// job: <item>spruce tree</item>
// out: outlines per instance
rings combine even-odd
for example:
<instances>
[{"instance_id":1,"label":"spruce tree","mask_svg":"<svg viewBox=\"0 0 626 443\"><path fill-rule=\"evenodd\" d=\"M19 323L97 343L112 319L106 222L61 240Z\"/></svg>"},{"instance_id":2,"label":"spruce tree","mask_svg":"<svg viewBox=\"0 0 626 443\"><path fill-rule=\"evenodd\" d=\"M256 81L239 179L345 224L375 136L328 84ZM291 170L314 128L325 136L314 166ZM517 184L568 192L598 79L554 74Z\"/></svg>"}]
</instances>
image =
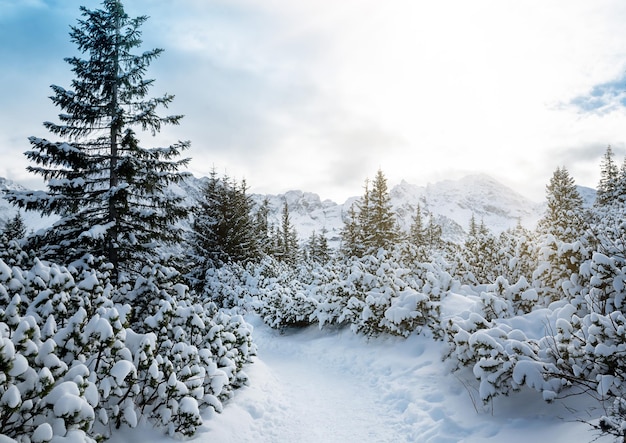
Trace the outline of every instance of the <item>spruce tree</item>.
<instances>
[{"instance_id":1,"label":"spruce tree","mask_svg":"<svg viewBox=\"0 0 626 443\"><path fill-rule=\"evenodd\" d=\"M606 150L605 154L601 163L600 168L601 177L598 185L595 204L598 205L606 205L616 198L618 193L618 185L620 173L619 169L613 158L613 152L610 145L609 145Z\"/></svg>"},{"instance_id":2,"label":"spruce tree","mask_svg":"<svg viewBox=\"0 0 626 443\"><path fill-rule=\"evenodd\" d=\"M304 251L303 250L305 259L321 263L326 263L330 258L330 253L326 236L327 231L324 227L322 231L319 235L314 231L310 236Z\"/></svg>"},{"instance_id":3,"label":"spruce tree","mask_svg":"<svg viewBox=\"0 0 626 443\"><path fill-rule=\"evenodd\" d=\"M22 250L22 244L26 234L26 225L21 213L18 211L14 217L6 221L4 227L0 233L0 259L10 266L26 264L29 257L27 253Z\"/></svg>"},{"instance_id":4,"label":"spruce tree","mask_svg":"<svg viewBox=\"0 0 626 443\"><path fill-rule=\"evenodd\" d=\"M275 253L277 258L289 264L295 264L298 256L298 247L297 234L293 225L292 225L287 202L285 201L283 206L280 229L279 227L276 232L277 240L277 249Z\"/></svg>"},{"instance_id":5,"label":"spruce tree","mask_svg":"<svg viewBox=\"0 0 626 443\"><path fill-rule=\"evenodd\" d=\"M247 186L244 180L240 184L226 176L221 179L217 177L216 171L212 171L207 181L201 189L202 195L194 211L194 219L188 241L191 254L192 270L189 275L193 285L197 289L203 288L204 274L208 269L222 266L228 263L244 263L259 258L261 253L258 246L256 229L252 213L252 202L247 193Z\"/></svg>"},{"instance_id":6,"label":"spruce tree","mask_svg":"<svg viewBox=\"0 0 626 443\"><path fill-rule=\"evenodd\" d=\"M399 235L397 227L395 214L392 209L390 201L390 196L387 187L387 182L383 172L379 169L372 183L372 188L370 196L370 202L369 219L365 231L365 240L367 245L374 250L381 248L388 250L397 242Z\"/></svg>"},{"instance_id":7,"label":"spruce tree","mask_svg":"<svg viewBox=\"0 0 626 443\"><path fill-rule=\"evenodd\" d=\"M267 255L271 254L272 248L272 241L270 235L270 228L268 219L269 213L269 201L266 197L257 209L254 215L254 232L258 249L261 255Z\"/></svg>"},{"instance_id":8,"label":"spruce tree","mask_svg":"<svg viewBox=\"0 0 626 443\"><path fill-rule=\"evenodd\" d=\"M379 169L370 189L368 178L365 183L365 191L361 200L351 207L349 215L344 222L344 228L342 232L342 250L345 255L361 257L365 254L372 254L380 248L390 250L400 238L400 234L395 215L391 207L390 199L385 176Z\"/></svg>"},{"instance_id":9,"label":"spruce tree","mask_svg":"<svg viewBox=\"0 0 626 443\"><path fill-rule=\"evenodd\" d=\"M583 207L583 201L576 187L574 180L569 174L566 168L562 167L555 170L549 184L546 187L546 193L547 207L545 215L538 223L538 230L540 234L550 234L555 236L558 240L566 242L572 242L578 240L584 230L586 223L586 213Z\"/></svg>"},{"instance_id":10,"label":"spruce tree","mask_svg":"<svg viewBox=\"0 0 626 443\"><path fill-rule=\"evenodd\" d=\"M617 182L615 190L616 195L616 199L622 202L626 202L626 158L625 158L619 170L619 173L617 178Z\"/></svg>"},{"instance_id":11,"label":"spruce tree","mask_svg":"<svg viewBox=\"0 0 626 443\"><path fill-rule=\"evenodd\" d=\"M499 241L501 246L500 261L502 262L499 267L502 270L498 273L504 277L511 283L515 283L523 278L528 282L532 282L532 274L536 267L535 240L530 230L522 226L519 219L516 227L505 231L500 234Z\"/></svg>"},{"instance_id":12,"label":"spruce tree","mask_svg":"<svg viewBox=\"0 0 626 443\"><path fill-rule=\"evenodd\" d=\"M589 215L583 207L582 198L578 192L573 179L565 168L557 168L546 188L547 209L545 215L539 222L537 227L538 243L537 269L533 275L533 285L540 290L546 304L570 296L563 291L562 283L567 280L571 281L573 275L579 273L580 266L585 259L588 252L584 234L588 226Z\"/></svg>"},{"instance_id":13,"label":"spruce tree","mask_svg":"<svg viewBox=\"0 0 626 443\"><path fill-rule=\"evenodd\" d=\"M14 217L6 221L3 229L2 234L8 241L15 240L19 240L23 239L26 235L26 225L23 216L19 210Z\"/></svg>"},{"instance_id":14,"label":"spruce tree","mask_svg":"<svg viewBox=\"0 0 626 443\"><path fill-rule=\"evenodd\" d=\"M340 250L346 257L358 257L362 255L363 248L359 222L356 208L356 204L352 204L347 215L344 219L344 225L341 234L342 243L341 244Z\"/></svg>"},{"instance_id":15,"label":"spruce tree","mask_svg":"<svg viewBox=\"0 0 626 443\"><path fill-rule=\"evenodd\" d=\"M427 233L424 224L424 219L422 213L421 206L422 205L418 204L416 210L411 226L410 225L409 238L410 242L416 246L421 246L425 245Z\"/></svg>"},{"instance_id":16,"label":"spruce tree","mask_svg":"<svg viewBox=\"0 0 626 443\"><path fill-rule=\"evenodd\" d=\"M370 203L371 193L369 187L370 181L368 177L365 181L364 189L364 193L361 199L356 202L356 208L358 211L358 216L356 219L359 235L359 239L363 249L360 253L364 253L365 249L369 248L369 242L371 235L371 201Z\"/></svg>"},{"instance_id":17,"label":"spruce tree","mask_svg":"<svg viewBox=\"0 0 626 443\"><path fill-rule=\"evenodd\" d=\"M461 253L462 262L460 271L461 277L469 283L489 283L494 282L497 277L498 255L498 240L487 227L483 221L478 225L473 214L471 215L469 233Z\"/></svg>"},{"instance_id":18,"label":"spruce tree","mask_svg":"<svg viewBox=\"0 0 626 443\"><path fill-rule=\"evenodd\" d=\"M145 78L146 70L152 61L161 54L162 49L153 49L137 54L132 52L142 44L140 28L148 17L131 18L125 13L121 0L104 0L102 9L90 10L81 6L82 19L71 28L70 39L85 58L73 57L66 58L75 76L70 90L53 84L52 102L60 108L59 123L45 122L44 126L61 141L52 141L36 137L29 138L32 149L25 154L34 165L26 168L47 181L47 192L10 192L8 200L22 208L61 216L60 221L42 236L35 237L40 256L67 263L80 258L87 253L105 257L113 266L114 282L123 274L136 274L147 261L157 258L159 245L176 243L182 238L176 223L188 214L182 205L182 198L165 191L168 185L179 181L186 175L178 171L190 159L179 159L180 153L189 147L189 142L179 142L168 147L142 148L136 129L156 135L163 125L180 123L181 115L159 116L158 108L169 106L174 97L168 94L152 98L147 94L155 81Z\"/></svg>"},{"instance_id":19,"label":"spruce tree","mask_svg":"<svg viewBox=\"0 0 626 443\"><path fill-rule=\"evenodd\" d=\"M443 231L441 225L437 224L432 213L431 212L428 223L425 229L425 240L427 245L431 251L443 249L446 242L442 239Z\"/></svg>"}]
</instances>

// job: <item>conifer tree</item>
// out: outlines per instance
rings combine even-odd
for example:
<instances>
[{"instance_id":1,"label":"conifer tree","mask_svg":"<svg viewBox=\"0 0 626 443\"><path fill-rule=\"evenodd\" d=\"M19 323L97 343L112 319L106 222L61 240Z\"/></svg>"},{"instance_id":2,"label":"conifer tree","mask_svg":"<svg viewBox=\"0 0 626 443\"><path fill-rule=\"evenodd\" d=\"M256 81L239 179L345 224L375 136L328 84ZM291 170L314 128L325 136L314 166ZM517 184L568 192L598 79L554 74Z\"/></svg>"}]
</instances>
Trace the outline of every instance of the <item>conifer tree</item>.
<instances>
[{"instance_id":1,"label":"conifer tree","mask_svg":"<svg viewBox=\"0 0 626 443\"><path fill-rule=\"evenodd\" d=\"M547 209L545 215L539 222L537 227L538 241L538 254L537 259L538 267L533 276L533 286L539 288L546 304L570 295L563 293L562 282L571 279L574 274L578 274L581 263L585 260L587 253L584 234L588 226L589 216L583 207L582 199L576 188L573 178L569 174L565 167L557 168L546 188Z\"/></svg>"},{"instance_id":2,"label":"conifer tree","mask_svg":"<svg viewBox=\"0 0 626 443\"><path fill-rule=\"evenodd\" d=\"M218 178L216 172L212 171L206 183L202 188L202 197L195 209L191 232L189 238L189 249L192 253L192 270L189 276L194 286L199 289L203 286L204 274L208 268L220 267L230 262L243 263L259 258L260 255L252 212L252 202L247 193L247 188L245 180L239 184L225 175L222 179Z\"/></svg>"},{"instance_id":3,"label":"conifer tree","mask_svg":"<svg viewBox=\"0 0 626 443\"><path fill-rule=\"evenodd\" d=\"M356 204L352 204L344 221L344 225L341 234L342 241L340 250L346 257L358 257L362 255L363 247L361 240L361 235L357 212L356 209Z\"/></svg>"},{"instance_id":4,"label":"conifer tree","mask_svg":"<svg viewBox=\"0 0 626 443\"><path fill-rule=\"evenodd\" d=\"M277 248L275 255L281 260L290 264L295 264L298 256L298 247L297 234L294 227L291 222L288 205L285 200L283 207L281 222L281 226L277 231Z\"/></svg>"},{"instance_id":5,"label":"conifer tree","mask_svg":"<svg viewBox=\"0 0 626 443\"><path fill-rule=\"evenodd\" d=\"M212 170L208 179L201 188L201 193L202 197L198 202L194 212L194 219L192 224L189 243L190 247L194 254L193 262L193 266L195 273L203 273L209 267L217 267L222 257L222 252L219 247L218 235L218 231L217 227L220 221L220 197L222 184L219 179L215 170Z\"/></svg>"},{"instance_id":6,"label":"conifer tree","mask_svg":"<svg viewBox=\"0 0 626 443\"><path fill-rule=\"evenodd\" d=\"M15 240L19 240L23 239L26 235L26 225L23 216L19 210L14 217L6 221L4 227L2 234L8 241Z\"/></svg>"},{"instance_id":7,"label":"conifer tree","mask_svg":"<svg viewBox=\"0 0 626 443\"><path fill-rule=\"evenodd\" d=\"M365 191L361 200L351 207L349 215L344 225L342 233L343 244L342 249L345 255L360 257L374 252L380 248L390 250L399 239L400 235L395 215L391 207L386 180L382 171L378 170L377 174L372 184L372 190L369 189L369 178L365 183Z\"/></svg>"},{"instance_id":8,"label":"conifer tree","mask_svg":"<svg viewBox=\"0 0 626 443\"><path fill-rule=\"evenodd\" d=\"M469 233L464 245L461 255L462 262L460 272L462 273L461 277L469 283L483 283L494 282L497 277L498 253L499 246L498 240L490 231L486 226L483 221L478 225L473 214L470 221Z\"/></svg>"},{"instance_id":9,"label":"conifer tree","mask_svg":"<svg viewBox=\"0 0 626 443\"><path fill-rule=\"evenodd\" d=\"M75 76L69 90L53 84L52 102L60 108L59 123L45 122L44 126L61 141L52 141L36 137L29 138L32 149L25 154L33 164L28 170L42 177L47 183L47 192L10 192L8 200L22 208L61 216L60 220L42 236L35 237L40 256L66 263L80 258L86 253L105 257L113 266L113 280L117 281L120 276L139 272L146 260L155 259L159 245L177 243L181 238L181 231L174 226L188 213L182 206L182 198L165 192L168 185L179 181L186 175L178 171L190 159L179 159L180 153L189 147L189 142L178 142L168 147L143 148L136 130L145 131L154 135L165 125L180 123L181 115L159 116L158 109L169 105L174 97L168 94L152 98L148 95L154 81L144 77L151 62L162 53L162 49L148 50L137 55L132 52L142 44L140 28L148 17L129 18L120 0L103 0L103 9L91 10L81 6L82 19L71 28L70 39L85 58L73 57L66 58Z\"/></svg>"},{"instance_id":10,"label":"conifer tree","mask_svg":"<svg viewBox=\"0 0 626 443\"><path fill-rule=\"evenodd\" d=\"M424 219L422 213L421 206L422 205L418 204L416 210L411 226L410 225L409 238L410 242L416 246L421 246L425 244L427 235L426 228L424 225Z\"/></svg>"},{"instance_id":11,"label":"conifer tree","mask_svg":"<svg viewBox=\"0 0 626 443\"><path fill-rule=\"evenodd\" d=\"M428 223L425 230L425 240L427 245L431 251L440 249L444 248L446 242L442 239L443 232L442 227L438 224L435 221L433 214L431 213L429 217Z\"/></svg>"},{"instance_id":12,"label":"conifer tree","mask_svg":"<svg viewBox=\"0 0 626 443\"><path fill-rule=\"evenodd\" d=\"M566 242L572 242L578 240L584 230L586 217L582 199L576 187L574 180L569 174L566 168L562 167L555 170L549 184L546 187L547 208L544 217L538 222L538 231L542 234L550 234L555 236L558 240Z\"/></svg>"},{"instance_id":13,"label":"conifer tree","mask_svg":"<svg viewBox=\"0 0 626 443\"><path fill-rule=\"evenodd\" d=\"M371 249L375 250L382 248L389 250L397 241L399 237L395 215L391 207L390 196L387 187L387 182L383 173L379 168L372 184L372 188L369 199L370 204L368 221L364 228L365 243Z\"/></svg>"},{"instance_id":14,"label":"conifer tree","mask_svg":"<svg viewBox=\"0 0 626 443\"><path fill-rule=\"evenodd\" d=\"M268 220L269 210L269 201L266 197L257 209L254 216L254 230L257 246L260 254L271 254L272 248L272 243L270 235L270 228Z\"/></svg>"},{"instance_id":15,"label":"conifer tree","mask_svg":"<svg viewBox=\"0 0 626 443\"><path fill-rule=\"evenodd\" d=\"M616 198L621 202L626 202L626 157L621 165L617 179L617 183L615 188Z\"/></svg>"},{"instance_id":16,"label":"conifer tree","mask_svg":"<svg viewBox=\"0 0 626 443\"><path fill-rule=\"evenodd\" d=\"M305 259L311 260L320 263L326 263L330 257L330 253L326 236L327 231L324 227L322 231L319 235L314 231L310 236L305 249L303 252L305 253Z\"/></svg>"},{"instance_id":17,"label":"conifer tree","mask_svg":"<svg viewBox=\"0 0 626 443\"><path fill-rule=\"evenodd\" d=\"M620 173L619 169L613 158L613 152L610 145L607 148L600 166L600 171L601 177L597 189L595 205L604 205L609 203L618 196L618 185Z\"/></svg>"},{"instance_id":18,"label":"conifer tree","mask_svg":"<svg viewBox=\"0 0 626 443\"><path fill-rule=\"evenodd\" d=\"M6 221L4 227L0 233L0 260L12 266L26 264L28 258L28 254L22 250L22 244L26 234L26 225L24 220L20 211L18 211L14 217Z\"/></svg>"},{"instance_id":19,"label":"conifer tree","mask_svg":"<svg viewBox=\"0 0 626 443\"><path fill-rule=\"evenodd\" d=\"M370 237L371 225L371 201L370 203L371 193L369 187L370 182L369 178L366 178L364 186L364 192L362 198L356 202L356 208L358 211L358 216L356 221L358 228L360 240L363 244L363 248L367 248L368 237Z\"/></svg>"},{"instance_id":20,"label":"conifer tree","mask_svg":"<svg viewBox=\"0 0 626 443\"><path fill-rule=\"evenodd\" d=\"M516 227L502 232L499 239L501 250L500 256L502 261L499 274L505 277L511 283L515 283L523 278L528 282L532 282L532 273L537 268L536 259L534 238L531 231L521 225L521 221L519 219Z\"/></svg>"}]
</instances>

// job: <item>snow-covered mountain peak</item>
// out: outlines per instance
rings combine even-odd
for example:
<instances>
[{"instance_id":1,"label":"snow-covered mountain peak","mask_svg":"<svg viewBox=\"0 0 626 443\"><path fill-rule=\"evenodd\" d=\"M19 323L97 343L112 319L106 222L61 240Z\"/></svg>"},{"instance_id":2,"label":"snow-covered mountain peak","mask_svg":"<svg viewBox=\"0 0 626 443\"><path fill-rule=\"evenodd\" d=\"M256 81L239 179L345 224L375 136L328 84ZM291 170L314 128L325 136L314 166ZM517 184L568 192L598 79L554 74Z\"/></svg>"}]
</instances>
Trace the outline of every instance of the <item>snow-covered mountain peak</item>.
<instances>
[{"instance_id":1,"label":"snow-covered mountain peak","mask_svg":"<svg viewBox=\"0 0 626 443\"><path fill-rule=\"evenodd\" d=\"M12 190L22 191L29 190L20 184L0 176L0 229L2 229L7 221L17 215L18 209L3 198L6 191L14 191ZM40 213L32 211L22 211L22 215L25 223L28 228L35 231L52 225L58 218L54 216L47 216L43 217Z\"/></svg>"},{"instance_id":2,"label":"snow-covered mountain peak","mask_svg":"<svg viewBox=\"0 0 626 443\"><path fill-rule=\"evenodd\" d=\"M3 177L0 177L0 193L11 190L26 190L27 188L11 180L7 179Z\"/></svg>"}]
</instances>

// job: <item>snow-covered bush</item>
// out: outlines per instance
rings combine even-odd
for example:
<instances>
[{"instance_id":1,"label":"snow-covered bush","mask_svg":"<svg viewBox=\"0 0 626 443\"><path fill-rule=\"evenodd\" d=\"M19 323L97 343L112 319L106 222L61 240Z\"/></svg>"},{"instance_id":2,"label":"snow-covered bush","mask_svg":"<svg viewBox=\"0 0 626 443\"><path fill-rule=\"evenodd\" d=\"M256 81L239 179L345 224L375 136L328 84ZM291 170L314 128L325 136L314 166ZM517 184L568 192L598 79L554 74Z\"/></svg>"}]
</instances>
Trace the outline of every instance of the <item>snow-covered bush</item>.
<instances>
[{"instance_id":1,"label":"snow-covered bush","mask_svg":"<svg viewBox=\"0 0 626 443\"><path fill-rule=\"evenodd\" d=\"M449 320L446 330L448 349L445 357L450 363L454 371L464 367L470 367L479 384L479 396L485 403L499 395L507 395L525 385L543 393L544 399L550 401L567 385L567 381L558 375L556 367L545 358L541 340L528 337L525 332L508 324L504 321L493 320L489 321L478 313L470 313L467 318L456 318Z\"/></svg>"},{"instance_id":2,"label":"snow-covered bush","mask_svg":"<svg viewBox=\"0 0 626 443\"><path fill-rule=\"evenodd\" d=\"M311 285L306 283L297 267L267 256L253 271L253 278L249 280L257 286L250 290L257 295L252 297L251 306L263 319L265 323L274 328L280 329L291 326L304 326L312 323L312 315L316 308L317 302L310 294L312 290Z\"/></svg>"},{"instance_id":3,"label":"snow-covered bush","mask_svg":"<svg viewBox=\"0 0 626 443\"><path fill-rule=\"evenodd\" d=\"M60 441L69 437L87 441L109 436L112 428L123 426L135 427L143 414L172 435L192 435L201 423L200 411L209 406L220 412L222 400L231 396L232 390L246 382L243 366L255 353L250 327L241 316L226 314L210 302L204 303L177 280L177 272L162 266L147 267L132 287L113 288L108 279L108 267L91 271L84 266L68 268L36 261L32 269L25 271L0 261L0 391L0 426L2 434L21 442L29 442L35 434L40 441ZM138 300L144 311L136 314L128 304L116 302L123 299Z\"/></svg>"},{"instance_id":4,"label":"snow-covered bush","mask_svg":"<svg viewBox=\"0 0 626 443\"><path fill-rule=\"evenodd\" d=\"M531 287L523 276L516 284L510 284L505 277L499 276L493 284L486 285L485 290L480 292L480 305L482 315L488 320L499 318L508 318L517 315L522 315L530 312L537 307L538 295L536 289Z\"/></svg>"},{"instance_id":5,"label":"snow-covered bush","mask_svg":"<svg viewBox=\"0 0 626 443\"><path fill-rule=\"evenodd\" d=\"M278 328L307 325L317 323L321 328L325 325L350 325L355 332L368 335L389 334L407 336L426 327L430 328L435 336L442 336L439 320L440 300L452 285L452 278L436 264L415 263L403 257L399 251L390 252L380 249L376 255L366 255L360 258L339 258L323 264L316 262L304 262L297 265L291 265L271 259L266 259L256 266L249 266L244 290L237 291L242 294L239 305L252 307L270 327Z\"/></svg>"},{"instance_id":6,"label":"snow-covered bush","mask_svg":"<svg viewBox=\"0 0 626 443\"><path fill-rule=\"evenodd\" d=\"M448 289L452 279L444 272L438 272L434 265L422 264L406 266L399 255L380 249L376 255L368 255L351 261L349 271L345 278L346 283L342 288L343 293L350 297L340 318L349 322L355 332L370 335L386 333L403 336L407 336L428 326L438 335L440 304L441 297Z\"/></svg>"},{"instance_id":7,"label":"snow-covered bush","mask_svg":"<svg viewBox=\"0 0 626 443\"><path fill-rule=\"evenodd\" d=\"M255 281L253 280L248 268L252 269L254 267L251 263L247 268L237 263L230 263L222 266L208 269L205 274L204 279L204 289L203 293L213 302L218 306L225 308L244 307L250 304L252 295L257 295Z\"/></svg>"},{"instance_id":8,"label":"snow-covered bush","mask_svg":"<svg viewBox=\"0 0 626 443\"><path fill-rule=\"evenodd\" d=\"M572 295L572 289L568 287L572 281L576 281L582 265L584 264L588 257L589 251L582 241L564 242L551 235L545 235L541 240L539 247L538 265L534 272L532 285L537 291L539 296L538 305L546 307L551 303L565 298L569 299Z\"/></svg>"}]
</instances>

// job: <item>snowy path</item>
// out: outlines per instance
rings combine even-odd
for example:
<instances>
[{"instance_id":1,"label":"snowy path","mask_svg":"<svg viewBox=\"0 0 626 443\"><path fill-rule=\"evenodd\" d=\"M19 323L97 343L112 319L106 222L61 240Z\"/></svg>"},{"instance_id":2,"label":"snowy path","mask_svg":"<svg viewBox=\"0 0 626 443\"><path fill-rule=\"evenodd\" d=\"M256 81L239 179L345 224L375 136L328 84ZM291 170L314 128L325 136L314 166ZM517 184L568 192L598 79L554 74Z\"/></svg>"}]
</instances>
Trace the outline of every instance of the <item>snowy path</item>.
<instances>
[{"instance_id":1,"label":"snowy path","mask_svg":"<svg viewBox=\"0 0 626 443\"><path fill-rule=\"evenodd\" d=\"M562 404L547 405L533 392L496 399L493 411L473 404L470 392L459 379L447 372L440 360L441 344L422 337L413 337L407 340L391 338L370 340L353 334L348 330L322 331L312 328L280 334L264 325L256 318L250 318L255 327L254 337L259 349L259 357L246 369L251 381L250 386L240 389L226 406L223 413L209 416L194 441L200 443L278 443L416 442L426 443L550 441L554 443L591 441L594 436L586 425L573 422L574 418ZM145 428L141 430L125 430L113 439L114 443L145 441L172 442Z\"/></svg>"},{"instance_id":2,"label":"snowy path","mask_svg":"<svg viewBox=\"0 0 626 443\"><path fill-rule=\"evenodd\" d=\"M255 326L255 339L259 348L259 360L247 370L253 383L239 392L223 413L207 422L206 429L199 437L200 442L265 442L270 443L293 442L427 442L448 443L466 441L502 441L502 424L487 412L477 414L467 390L459 380L446 373L440 361L441 348L431 340L417 337L407 340L391 338L370 340L353 334L349 330L319 331L314 328L290 332L282 335L257 322ZM538 401L542 409L546 406Z\"/></svg>"}]
</instances>

